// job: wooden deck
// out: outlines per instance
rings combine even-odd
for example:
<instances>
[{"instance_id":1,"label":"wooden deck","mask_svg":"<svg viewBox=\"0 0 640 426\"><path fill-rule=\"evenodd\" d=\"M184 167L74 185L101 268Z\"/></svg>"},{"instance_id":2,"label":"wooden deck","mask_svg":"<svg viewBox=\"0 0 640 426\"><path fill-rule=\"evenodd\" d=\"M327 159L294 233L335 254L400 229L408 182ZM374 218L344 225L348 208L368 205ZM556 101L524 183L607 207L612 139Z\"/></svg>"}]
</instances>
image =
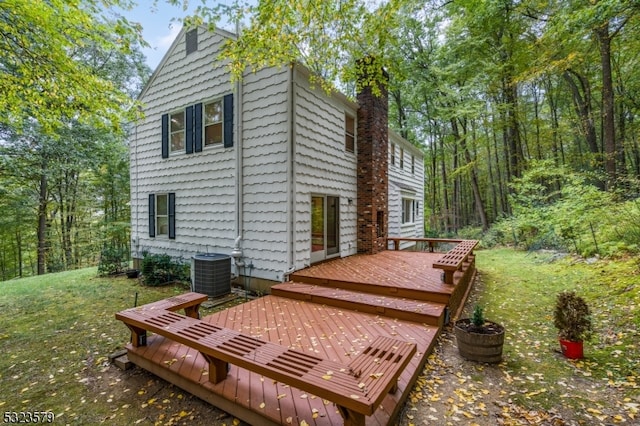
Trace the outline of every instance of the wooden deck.
<instances>
[{"instance_id":1,"label":"wooden deck","mask_svg":"<svg viewBox=\"0 0 640 426\"><path fill-rule=\"evenodd\" d=\"M368 425L385 425L392 424L423 368L447 315L448 310L455 310L464 298L475 274L475 270L457 274L455 285L443 284L441 272L431 266L442 254L414 252L388 251L376 255L347 257L319 264L293 274L290 282L272 286L272 294L205 317L204 321L293 349L316 355L325 359L345 364L378 335L417 343L417 352L400 376L397 393L386 396L379 409L366 419ZM226 379L216 385L208 381L208 364L199 352L157 335L150 335L146 346L136 347L128 345L129 359L136 364L250 424L300 425L303 421L310 425L343 425L343 420L334 404L233 365Z\"/></svg>"}]
</instances>

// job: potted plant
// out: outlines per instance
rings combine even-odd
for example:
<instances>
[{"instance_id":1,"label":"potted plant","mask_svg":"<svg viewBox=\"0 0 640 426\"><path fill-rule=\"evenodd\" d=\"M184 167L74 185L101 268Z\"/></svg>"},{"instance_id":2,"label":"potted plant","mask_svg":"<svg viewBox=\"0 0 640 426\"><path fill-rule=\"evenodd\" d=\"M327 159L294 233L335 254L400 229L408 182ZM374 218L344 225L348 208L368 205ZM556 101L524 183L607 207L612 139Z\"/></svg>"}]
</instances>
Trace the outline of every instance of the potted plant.
<instances>
[{"instance_id":1,"label":"potted plant","mask_svg":"<svg viewBox=\"0 0 640 426\"><path fill-rule=\"evenodd\" d=\"M574 359L581 359L584 355L583 342L591 336L593 330L590 310L584 299L572 291L565 291L557 295L554 313L554 324L558 331L559 340L562 352L567 358Z\"/></svg>"},{"instance_id":2,"label":"potted plant","mask_svg":"<svg viewBox=\"0 0 640 426\"><path fill-rule=\"evenodd\" d=\"M492 363L499 363L502 359L502 352L504 341L504 335L505 331L503 326L495 322L489 321L484 318L484 310L481 306L475 305L472 318L465 318L457 320L454 325L454 329L458 348L460 355L467 359L479 362Z\"/></svg>"}]
</instances>

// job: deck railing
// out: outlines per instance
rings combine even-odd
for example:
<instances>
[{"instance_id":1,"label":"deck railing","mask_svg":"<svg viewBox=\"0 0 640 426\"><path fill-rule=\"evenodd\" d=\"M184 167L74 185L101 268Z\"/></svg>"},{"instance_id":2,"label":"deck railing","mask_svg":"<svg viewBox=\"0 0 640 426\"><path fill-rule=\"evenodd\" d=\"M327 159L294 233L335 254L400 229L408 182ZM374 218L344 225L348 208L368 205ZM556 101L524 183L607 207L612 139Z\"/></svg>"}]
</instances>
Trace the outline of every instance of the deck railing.
<instances>
[{"instance_id":1,"label":"deck railing","mask_svg":"<svg viewBox=\"0 0 640 426\"><path fill-rule=\"evenodd\" d=\"M411 251L417 251L443 253L447 252L459 243L463 241L462 239L431 238L420 238L398 237L387 237L387 248L395 250L400 250L403 242L413 242L415 244L405 249Z\"/></svg>"}]
</instances>

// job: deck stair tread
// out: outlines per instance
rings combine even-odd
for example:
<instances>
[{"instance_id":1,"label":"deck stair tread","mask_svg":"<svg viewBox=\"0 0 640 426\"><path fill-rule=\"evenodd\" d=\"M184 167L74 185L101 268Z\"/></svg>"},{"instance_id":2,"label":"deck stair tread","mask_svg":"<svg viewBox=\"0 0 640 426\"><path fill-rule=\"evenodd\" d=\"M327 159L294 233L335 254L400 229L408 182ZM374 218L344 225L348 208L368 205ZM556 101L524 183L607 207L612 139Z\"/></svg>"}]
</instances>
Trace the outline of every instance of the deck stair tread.
<instances>
[{"instance_id":1,"label":"deck stair tread","mask_svg":"<svg viewBox=\"0 0 640 426\"><path fill-rule=\"evenodd\" d=\"M272 286L271 291L272 295L323 304L336 307L350 309L362 312L377 314L393 318L408 320L434 325L442 325L445 313L446 305L441 303L384 295L328 287L311 284L290 281L285 283Z\"/></svg>"}]
</instances>

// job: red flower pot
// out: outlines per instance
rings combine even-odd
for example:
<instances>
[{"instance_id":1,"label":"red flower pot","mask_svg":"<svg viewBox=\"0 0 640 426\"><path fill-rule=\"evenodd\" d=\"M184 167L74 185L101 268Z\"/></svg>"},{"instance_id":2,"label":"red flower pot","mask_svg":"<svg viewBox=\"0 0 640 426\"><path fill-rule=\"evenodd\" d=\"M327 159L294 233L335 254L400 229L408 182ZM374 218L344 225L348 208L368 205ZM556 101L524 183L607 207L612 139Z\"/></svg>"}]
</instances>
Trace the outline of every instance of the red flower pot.
<instances>
[{"instance_id":1,"label":"red flower pot","mask_svg":"<svg viewBox=\"0 0 640 426\"><path fill-rule=\"evenodd\" d=\"M560 344L562 352L564 356L570 359L581 359L584 357L583 352L583 342L581 341L576 342L572 341L568 341L560 339Z\"/></svg>"}]
</instances>

